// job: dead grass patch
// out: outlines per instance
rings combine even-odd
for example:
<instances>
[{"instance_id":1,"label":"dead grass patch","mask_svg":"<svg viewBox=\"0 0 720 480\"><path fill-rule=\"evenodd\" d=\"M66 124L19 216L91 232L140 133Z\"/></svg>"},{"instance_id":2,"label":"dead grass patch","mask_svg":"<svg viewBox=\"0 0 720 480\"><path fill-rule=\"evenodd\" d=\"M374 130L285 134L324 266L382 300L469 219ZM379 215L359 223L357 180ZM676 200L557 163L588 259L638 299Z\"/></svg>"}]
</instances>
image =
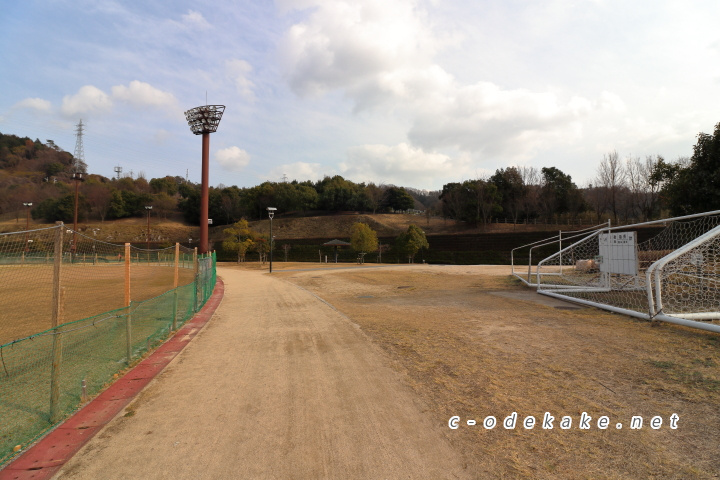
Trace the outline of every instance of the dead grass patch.
<instances>
[{"instance_id":1,"label":"dead grass patch","mask_svg":"<svg viewBox=\"0 0 720 480\"><path fill-rule=\"evenodd\" d=\"M52 278L52 265L0 266L0 275L3 279L3 290L0 300L0 345L10 341L25 337L51 328ZM61 323L77 320L124 307L124 265L120 265L98 266L86 265L64 266L62 273L62 284L64 288L64 306ZM141 301L156 297L173 288L174 267L154 265L131 265L131 301ZM193 270L180 268L179 273L179 285L185 285L193 281Z\"/></svg>"},{"instance_id":2,"label":"dead grass patch","mask_svg":"<svg viewBox=\"0 0 720 480\"><path fill-rule=\"evenodd\" d=\"M720 468L716 445L720 444L720 414L716 408L720 399L720 336L666 324L654 329L648 323L590 308L568 311L493 295L488 292L524 288L508 277L461 272L453 267L449 273L437 268L283 272L277 274L319 295L358 324L368 336L388 354L395 368L404 373L409 384L427 404L431 412L479 478L715 478ZM487 431L481 425L485 416L495 416L499 422L516 411L519 424L511 431L499 426ZM531 431L520 427L520 421L531 414L539 422ZM583 411L593 418L588 431L576 427ZM646 425L638 431L629 429L631 417L641 415ZM545 411L556 417L553 430L541 428ZM564 414L573 418L572 430L561 430L558 423ZM665 420L661 429L653 430L646 424L657 414ZM454 431L446 427L452 415L460 416L463 423ZM607 415L611 426L605 430L597 428L597 418ZM669 429L668 420L673 413L679 414L678 430ZM470 428L464 422L473 418L479 425Z\"/></svg>"}]
</instances>

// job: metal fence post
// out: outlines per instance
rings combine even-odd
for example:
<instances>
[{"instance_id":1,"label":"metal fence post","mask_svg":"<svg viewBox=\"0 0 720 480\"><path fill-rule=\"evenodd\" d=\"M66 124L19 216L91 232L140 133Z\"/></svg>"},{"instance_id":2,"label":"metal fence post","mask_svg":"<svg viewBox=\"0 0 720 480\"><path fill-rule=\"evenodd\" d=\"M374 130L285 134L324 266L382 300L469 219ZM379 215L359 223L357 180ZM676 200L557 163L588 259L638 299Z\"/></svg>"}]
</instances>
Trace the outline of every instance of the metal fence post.
<instances>
[{"instance_id":1,"label":"metal fence post","mask_svg":"<svg viewBox=\"0 0 720 480\"><path fill-rule=\"evenodd\" d=\"M197 312L198 308L198 287L199 275L198 248L195 246L193 254L194 278L194 284L193 293L194 297L193 302L193 312Z\"/></svg>"},{"instance_id":2,"label":"metal fence post","mask_svg":"<svg viewBox=\"0 0 720 480\"><path fill-rule=\"evenodd\" d=\"M132 319L130 306L131 302L130 266L131 260L130 243L125 243L125 300L124 305L127 310L126 315L126 348L127 364L131 364L132 354Z\"/></svg>"},{"instance_id":3,"label":"metal fence post","mask_svg":"<svg viewBox=\"0 0 720 480\"><path fill-rule=\"evenodd\" d=\"M177 330L177 319L178 297L179 270L179 250L180 244L176 242L175 247L174 274L174 281L173 285L174 293L173 303L172 322L172 329L173 331Z\"/></svg>"},{"instance_id":4,"label":"metal fence post","mask_svg":"<svg viewBox=\"0 0 720 480\"><path fill-rule=\"evenodd\" d=\"M60 374L62 358L62 338L58 328L62 314L62 306L64 298L64 292L61 285L62 255L64 224L58 221L58 229L55 236L54 250L53 281L53 291L51 317L51 327L55 329L53 337L52 357L50 387L50 412L49 410L50 423L56 423L60 418L59 397L60 399Z\"/></svg>"}]
</instances>

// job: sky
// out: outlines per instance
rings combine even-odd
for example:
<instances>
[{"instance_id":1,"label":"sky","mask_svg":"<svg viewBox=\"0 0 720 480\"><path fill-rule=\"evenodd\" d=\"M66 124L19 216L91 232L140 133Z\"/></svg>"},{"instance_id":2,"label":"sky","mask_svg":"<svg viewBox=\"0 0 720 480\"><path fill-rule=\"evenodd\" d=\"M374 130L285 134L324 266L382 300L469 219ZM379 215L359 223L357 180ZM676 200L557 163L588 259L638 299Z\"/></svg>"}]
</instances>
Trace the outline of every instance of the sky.
<instances>
[{"instance_id":1,"label":"sky","mask_svg":"<svg viewBox=\"0 0 720 480\"><path fill-rule=\"evenodd\" d=\"M440 190L446 183L483 178L509 166L556 167L570 175L579 187L593 181L604 155L616 150L622 159L659 155L670 161L691 154L698 132L712 133L720 118L720 3L715 0L297 0L154 0L150 1L36 0L0 0L0 132L53 142L74 154L77 123L84 122L83 146L88 172L113 177L117 166L136 177L182 176L199 183L201 172L201 137L191 134L183 112L206 104L227 106L219 128L210 138L210 185L249 187L266 181L317 180L338 174L352 181Z\"/></svg>"}]
</instances>

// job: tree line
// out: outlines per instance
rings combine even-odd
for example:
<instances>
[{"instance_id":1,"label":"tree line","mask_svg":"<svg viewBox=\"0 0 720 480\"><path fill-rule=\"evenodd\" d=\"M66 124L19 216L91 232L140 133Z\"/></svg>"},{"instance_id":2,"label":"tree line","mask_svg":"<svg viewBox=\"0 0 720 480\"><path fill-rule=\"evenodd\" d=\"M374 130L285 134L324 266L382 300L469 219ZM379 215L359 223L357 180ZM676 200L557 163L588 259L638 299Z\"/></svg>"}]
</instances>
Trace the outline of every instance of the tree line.
<instances>
[{"instance_id":1,"label":"tree line","mask_svg":"<svg viewBox=\"0 0 720 480\"><path fill-rule=\"evenodd\" d=\"M612 221L626 223L711 211L720 209L720 122L712 134L699 133L692 157L681 157L674 161L668 161L659 155L621 158L616 150L604 155L597 168L595 177L582 188L573 182L571 176L554 167L535 168L522 166L497 169L492 176L444 185L440 196L442 214L447 217L480 225L496 219L514 223L532 222L553 223L566 219L575 223Z\"/></svg>"},{"instance_id":2,"label":"tree line","mask_svg":"<svg viewBox=\"0 0 720 480\"><path fill-rule=\"evenodd\" d=\"M339 176L331 176L318 181L267 182L248 188L219 186L209 188L209 216L217 224L232 224L243 218L252 219L265 218L267 206L274 206L284 213L359 211L374 213L404 211L415 209L424 210L429 200L425 192L391 185L356 183ZM24 203L32 203L31 215L34 219L48 222L63 221L68 222L73 219L76 186L73 174L76 167L73 155L57 147L52 140L43 142L0 133L0 213L24 215ZM147 180L141 172L137 177L108 178L98 174L85 174L78 188L78 214L80 221L101 221L146 215L145 205L153 205L152 215L165 217L180 213L189 224L197 224L199 220L200 186L176 175Z\"/></svg>"},{"instance_id":3,"label":"tree line","mask_svg":"<svg viewBox=\"0 0 720 480\"><path fill-rule=\"evenodd\" d=\"M300 214L347 211L357 211L377 213L417 210L479 225L499 220L515 223L530 222L555 223L566 219L575 223L592 222L599 223L611 218L615 222L628 222L720 209L720 122L712 134L699 133L691 156L668 161L659 155L621 158L616 150L605 154L597 167L595 178L579 187L569 175L555 167L511 167L498 169L492 176L445 184L441 191L426 191L397 186L372 183L356 183L337 175L317 181L265 182L253 187L219 186L209 188L209 216L216 225L231 225L244 218L252 220L265 218L267 206L275 206L279 212ZM60 220L68 222L73 219L75 183L72 174L77 167L72 154L62 150L51 139L44 142L0 133L0 213L21 216L25 203L33 203L31 213L34 219L52 222ZM153 216L182 215L189 224L198 224L201 187L178 176L168 176L147 180L144 175L109 178L94 174L86 174L82 183L77 185L79 193L78 212L81 221L100 221L145 215L145 205L153 205Z\"/></svg>"}]
</instances>

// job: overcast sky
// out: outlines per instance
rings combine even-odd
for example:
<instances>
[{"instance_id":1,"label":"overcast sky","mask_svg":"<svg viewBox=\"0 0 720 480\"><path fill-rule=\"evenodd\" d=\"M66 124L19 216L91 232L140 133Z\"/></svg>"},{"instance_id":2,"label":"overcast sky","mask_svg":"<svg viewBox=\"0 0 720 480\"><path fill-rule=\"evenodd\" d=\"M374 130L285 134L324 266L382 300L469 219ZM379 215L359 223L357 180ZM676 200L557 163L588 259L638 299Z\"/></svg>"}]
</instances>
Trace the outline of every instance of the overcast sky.
<instances>
[{"instance_id":1,"label":"overcast sky","mask_svg":"<svg viewBox=\"0 0 720 480\"><path fill-rule=\"evenodd\" d=\"M684 0L463 0L210 0L94 1L90 0L3 0L0 16L0 132L54 141L71 154L75 148L75 124L85 122L84 150L89 172L112 177L115 167L151 178L174 174L200 181L201 139L190 132L182 112L207 103L227 105L219 130L211 136L210 184L252 186L267 180L314 180L336 173L356 182L386 183L433 190L449 182L479 178L511 165L554 166L569 174L580 187L592 179L604 154L616 149L622 158L660 154L671 161L691 154L698 132L711 133L720 119L720 2Z\"/></svg>"}]
</instances>

